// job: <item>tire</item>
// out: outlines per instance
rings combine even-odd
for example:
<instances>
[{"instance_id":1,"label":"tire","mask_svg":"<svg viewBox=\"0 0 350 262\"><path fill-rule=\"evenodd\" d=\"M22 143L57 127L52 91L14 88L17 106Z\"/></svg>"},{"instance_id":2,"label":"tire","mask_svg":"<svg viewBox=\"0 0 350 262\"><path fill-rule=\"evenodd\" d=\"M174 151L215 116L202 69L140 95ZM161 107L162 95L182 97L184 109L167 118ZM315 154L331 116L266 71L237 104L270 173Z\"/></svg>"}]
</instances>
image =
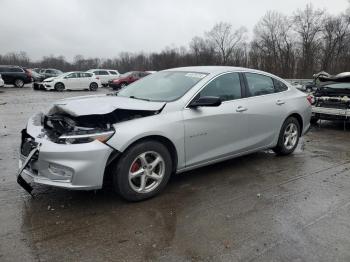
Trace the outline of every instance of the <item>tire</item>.
<instances>
[{"instance_id":1,"label":"tire","mask_svg":"<svg viewBox=\"0 0 350 262\"><path fill-rule=\"evenodd\" d=\"M92 91L97 91L98 88L98 84L96 82L92 82L91 84L90 82L89 90Z\"/></svg>"},{"instance_id":2,"label":"tire","mask_svg":"<svg viewBox=\"0 0 350 262\"><path fill-rule=\"evenodd\" d=\"M61 92L65 90L65 87L63 83L56 83L54 87L57 92Z\"/></svg>"},{"instance_id":3,"label":"tire","mask_svg":"<svg viewBox=\"0 0 350 262\"><path fill-rule=\"evenodd\" d=\"M16 79L14 83L14 86L18 88L22 88L24 85L24 81L21 79Z\"/></svg>"},{"instance_id":4,"label":"tire","mask_svg":"<svg viewBox=\"0 0 350 262\"><path fill-rule=\"evenodd\" d=\"M162 191L168 182L172 172L172 163L171 156L166 146L161 143L156 141L148 140L135 144L125 151L119 160L112 169L114 188L121 197L128 201L132 201L132 202L144 200L153 197ZM158 157L159 161L157 164L153 161ZM156 181L154 178L148 177L151 175L157 178ZM145 181L143 187L142 184L142 180ZM134 174L134 178L132 178L132 174ZM152 163L154 166L152 169Z\"/></svg>"},{"instance_id":5,"label":"tire","mask_svg":"<svg viewBox=\"0 0 350 262\"><path fill-rule=\"evenodd\" d=\"M294 151L298 144L300 135L300 125L298 121L295 117L290 117L286 119L281 128L277 145L273 150L277 155L288 155L294 152ZM285 141L287 140L287 133L289 134L288 139L289 142Z\"/></svg>"}]
</instances>

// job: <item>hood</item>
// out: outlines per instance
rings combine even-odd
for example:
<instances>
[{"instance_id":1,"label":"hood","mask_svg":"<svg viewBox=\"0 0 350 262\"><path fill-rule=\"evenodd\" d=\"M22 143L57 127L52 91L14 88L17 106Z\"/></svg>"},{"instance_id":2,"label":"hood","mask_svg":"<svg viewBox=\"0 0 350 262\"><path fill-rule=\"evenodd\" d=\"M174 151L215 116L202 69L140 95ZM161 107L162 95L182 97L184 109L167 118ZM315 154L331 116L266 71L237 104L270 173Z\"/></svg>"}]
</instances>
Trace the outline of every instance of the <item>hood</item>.
<instances>
[{"instance_id":1,"label":"hood","mask_svg":"<svg viewBox=\"0 0 350 262\"><path fill-rule=\"evenodd\" d=\"M50 77L48 78L47 78L43 81L51 81L55 79L57 77ZM43 77L44 77L44 76L43 75Z\"/></svg>"},{"instance_id":2,"label":"hood","mask_svg":"<svg viewBox=\"0 0 350 262\"><path fill-rule=\"evenodd\" d=\"M65 112L74 117L80 116L93 115L102 115L110 113L117 109L130 110L157 111L162 109L166 103L164 102L154 102L135 99L124 97L120 97L112 95L96 95L92 96L84 96L72 98L64 99L58 101L54 103L53 107L48 114L52 114L60 112Z\"/></svg>"}]
</instances>

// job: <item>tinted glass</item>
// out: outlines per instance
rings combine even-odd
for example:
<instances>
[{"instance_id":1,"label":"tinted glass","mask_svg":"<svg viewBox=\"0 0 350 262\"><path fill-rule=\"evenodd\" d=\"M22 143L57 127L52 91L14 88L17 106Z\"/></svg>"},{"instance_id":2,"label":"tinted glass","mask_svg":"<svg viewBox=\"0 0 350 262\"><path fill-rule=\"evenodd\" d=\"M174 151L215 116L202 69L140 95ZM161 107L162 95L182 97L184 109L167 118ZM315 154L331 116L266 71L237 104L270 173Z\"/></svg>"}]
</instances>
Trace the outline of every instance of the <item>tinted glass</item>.
<instances>
[{"instance_id":1,"label":"tinted glass","mask_svg":"<svg viewBox=\"0 0 350 262\"><path fill-rule=\"evenodd\" d=\"M20 68L9 68L9 72L22 72L24 71Z\"/></svg>"},{"instance_id":2,"label":"tinted glass","mask_svg":"<svg viewBox=\"0 0 350 262\"><path fill-rule=\"evenodd\" d=\"M79 73L72 73L66 76L68 78L78 78L79 77Z\"/></svg>"},{"instance_id":3,"label":"tinted glass","mask_svg":"<svg viewBox=\"0 0 350 262\"><path fill-rule=\"evenodd\" d=\"M99 75L108 75L108 72L106 71L99 71Z\"/></svg>"},{"instance_id":4,"label":"tinted glass","mask_svg":"<svg viewBox=\"0 0 350 262\"><path fill-rule=\"evenodd\" d=\"M0 72L7 72L6 68L2 67L0 67Z\"/></svg>"},{"instance_id":5,"label":"tinted glass","mask_svg":"<svg viewBox=\"0 0 350 262\"><path fill-rule=\"evenodd\" d=\"M156 73L149 76L133 83L129 85L123 89L118 93L118 96L129 97L131 96L152 101L170 101L178 99L182 96L197 83L207 75L204 73L186 72L166 71Z\"/></svg>"},{"instance_id":6,"label":"tinted glass","mask_svg":"<svg viewBox=\"0 0 350 262\"><path fill-rule=\"evenodd\" d=\"M275 92L273 81L270 77L258 74L252 73L245 73L248 85L248 89L250 96L258 96L262 95L271 94Z\"/></svg>"},{"instance_id":7,"label":"tinted glass","mask_svg":"<svg viewBox=\"0 0 350 262\"><path fill-rule=\"evenodd\" d=\"M80 73L80 77L89 78L93 75L89 73Z\"/></svg>"},{"instance_id":8,"label":"tinted glass","mask_svg":"<svg viewBox=\"0 0 350 262\"><path fill-rule=\"evenodd\" d=\"M109 73L113 75L117 75L118 74L114 71L109 71Z\"/></svg>"},{"instance_id":9,"label":"tinted glass","mask_svg":"<svg viewBox=\"0 0 350 262\"><path fill-rule=\"evenodd\" d=\"M288 90L288 87L282 82L278 80L274 79L273 78L275 88L275 92L280 92Z\"/></svg>"},{"instance_id":10,"label":"tinted glass","mask_svg":"<svg viewBox=\"0 0 350 262\"><path fill-rule=\"evenodd\" d=\"M240 81L238 73L229 73L218 77L209 83L200 93L200 97L207 96L211 96L220 97L222 101L226 101L231 100L242 98Z\"/></svg>"}]
</instances>

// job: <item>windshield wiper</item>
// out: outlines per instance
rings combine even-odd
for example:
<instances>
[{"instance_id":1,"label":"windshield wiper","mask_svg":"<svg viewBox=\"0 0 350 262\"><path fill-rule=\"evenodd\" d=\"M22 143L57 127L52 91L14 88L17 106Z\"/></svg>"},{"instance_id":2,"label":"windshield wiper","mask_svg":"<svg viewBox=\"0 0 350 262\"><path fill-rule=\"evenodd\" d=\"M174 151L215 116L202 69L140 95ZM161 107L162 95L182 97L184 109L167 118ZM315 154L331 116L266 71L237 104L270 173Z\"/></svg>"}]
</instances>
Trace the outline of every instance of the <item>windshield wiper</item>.
<instances>
[{"instance_id":1,"label":"windshield wiper","mask_svg":"<svg viewBox=\"0 0 350 262\"><path fill-rule=\"evenodd\" d=\"M133 96L129 96L129 98L141 100L148 101L150 101L150 99L142 98L137 97Z\"/></svg>"}]
</instances>

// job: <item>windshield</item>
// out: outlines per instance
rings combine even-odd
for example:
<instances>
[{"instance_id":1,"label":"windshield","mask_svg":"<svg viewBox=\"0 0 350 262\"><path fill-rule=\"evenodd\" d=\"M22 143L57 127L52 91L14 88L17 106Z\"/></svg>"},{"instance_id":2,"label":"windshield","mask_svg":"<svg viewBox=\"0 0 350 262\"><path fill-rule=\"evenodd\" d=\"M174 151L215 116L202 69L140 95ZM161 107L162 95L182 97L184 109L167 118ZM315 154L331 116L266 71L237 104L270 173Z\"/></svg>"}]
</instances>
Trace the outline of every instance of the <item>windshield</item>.
<instances>
[{"instance_id":1,"label":"windshield","mask_svg":"<svg viewBox=\"0 0 350 262\"><path fill-rule=\"evenodd\" d=\"M197 83L208 74L204 73L186 72L166 71L156 73L148 76L126 87L119 92L117 96L129 97L153 101L163 101L165 102L175 100L182 96Z\"/></svg>"},{"instance_id":2,"label":"windshield","mask_svg":"<svg viewBox=\"0 0 350 262\"><path fill-rule=\"evenodd\" d=\"M126 77L132 74L132 72L127 72L125 73L120 75L120 77Z\"/></svg>"}]
</instances>

